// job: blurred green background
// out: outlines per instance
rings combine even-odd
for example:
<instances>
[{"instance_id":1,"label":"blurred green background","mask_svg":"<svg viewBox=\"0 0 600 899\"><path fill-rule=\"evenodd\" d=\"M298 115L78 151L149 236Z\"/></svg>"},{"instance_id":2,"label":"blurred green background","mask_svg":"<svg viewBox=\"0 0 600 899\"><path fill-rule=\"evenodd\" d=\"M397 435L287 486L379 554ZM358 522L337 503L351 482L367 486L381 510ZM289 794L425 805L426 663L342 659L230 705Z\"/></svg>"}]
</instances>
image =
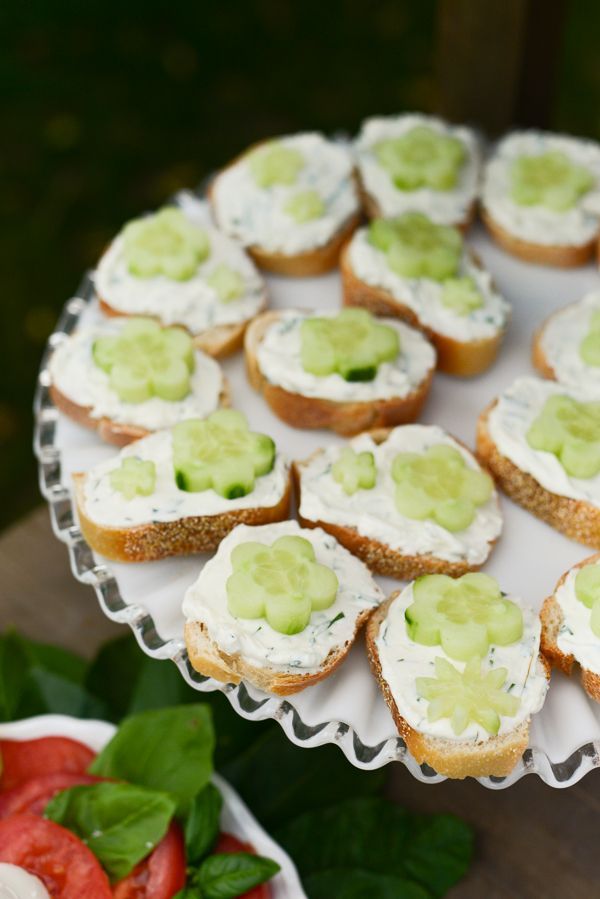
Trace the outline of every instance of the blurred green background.
<instances>
[{"instance_id":1,"label":"blurred green background","mask_svg":"<svg viewBox=\"0 0 600 899\"><path fill-rule=\"evenodd\" d=\"M0 422L0 527L9 523L39 500L31 443L31 404L39 358L60 309L122 222L143 210L157 206L178 188L194 185L256 138L308 128L355 131L364 116L412 109L435 110L439 104L439 18L442 5L453 24L453 0L397 2L355 0L288 3L283 0L207 0L195 4L146 0L67 2L63 0L5 0L0 13L0 92L2 107L0 188L2 300ZM578 0L565 4L554 68L556 78L547 125L600 138L600 61L595 40L600 24L600 5ZM495 7L518 18L528 0L506 0ZM488 5L478 0L456 0L456 14L472 7L474 16ZM510 35L493 35L496 50L511 46Z\"/></svg>"}]
</instances>

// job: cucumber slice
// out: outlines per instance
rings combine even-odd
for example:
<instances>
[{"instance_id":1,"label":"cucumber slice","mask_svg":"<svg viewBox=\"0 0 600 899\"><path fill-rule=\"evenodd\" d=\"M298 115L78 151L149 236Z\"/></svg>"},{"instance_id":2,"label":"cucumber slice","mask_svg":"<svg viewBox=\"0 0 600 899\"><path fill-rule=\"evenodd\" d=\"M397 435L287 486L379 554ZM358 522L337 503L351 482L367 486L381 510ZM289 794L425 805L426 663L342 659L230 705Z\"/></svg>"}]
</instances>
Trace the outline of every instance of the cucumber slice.
<instances>
[{"instance_id":1,"label":"cucumber slice","mask_svg":"<svg viewBox=\"0 0 600 899\"><path fill-rule=\"evenodd\" d=\"M180 462L174 466L175 480L178 488L183 491L188 492L202 492L211 488L212 484L212 476L209 468L201 462L191 462L186 463Z\"/></svg>"},{"instance_id":2,"label":"cucumber slice","mask_svg":"<svg viewBox=\"0 0 600 899\"><path fill-rule=\"evenodd\" d=\"M330 607L336 599L339 583L336 574L326 566L316 563L309 566L305 580L305 590L311 601L311 606L313 611L321 611Z\"/></svg>"},{"instance_id":3,"label":"cucumber slice","mask_svg":"<svg viewBox=\"0 0 600 899\"><path fill-rule=\"evenodd\" d=\"M266 189L279 184L288 185L295 183L298 175L305 164L304 157L298 150L282 145L274 140L252 152L247 158L249 169L257 185L262 188Z\"/></svg>"},{"instance_id":4,"label":"cucumber slice","mask_svg":"<svg viewBox=\"0 0 600 899\"><path fill-rule=\"evenodd\" d=\"M456 624L448 620L440 631L440 643L443 649L450 658L460 661L467 661L475 656L485 657L489 647L488 629L485 625L472 621Z\"/></svg>"},{"instance_id":5,"label":"cucumber slice","mask_svg":"<svg viewBox=\"0 0 600 899\"><path fill-rule=\"evenodd\" d=\"M266 601L266 620L274 630L287 635L292 635L302 632L310 622L311 612L311 600L305 596L292 596L282 595L275 597L269 597Z\"/></svg>"},{"instance_id":6,"label":"cucumber slice","mask_svg":"<svg viewBox=\"0 0 600 899\"><path fill-rule=\"evenodd\" d=\"M463 242L461 235L455 228L437 225L421 213L409 212L393 220L389 225L393 228L394 238L388 240L388 246L386 251L388 267L402 278L429 278L440 281L451 278L456 274L462 252Z\"/></svg>"},{"instance_id":7,"label":"cucumber slice","mask_svg":"<svg viewBox=\"0 0 600 899\"><path fill-rule=\"evenodd\" d=\"M234 570L245 567L249 567L253 564L266 561L267 550L264 545L255 541L251 541L236 545L232 551L231 556L232 566Z\"/></svg>"},{"instance_id":8,"label":"cucumber slice","mask_svg":"<svg viewBox=\"0 0 600 899\"><path fill-rule=\"evenodd\" d=\"M152 395L152 385L150 377L150 372L147 366L138 364L127 364L120 362L112 366L109 377L110 386L115 390L122 401L128 403L140 403L149 399Z\"/></svg>"},{"instance_id":9,"label":"cucumber slice","mask_svg":"<svg viewBox=\"0 0 600 899\"><path fill-rule=\"evenodd\" d=\"M447 575L437 574L420 576L414 581L413 588L413 593L414 599L420 603L438 603L440 595L444 595L455 583L454 579Z\"/></svg>"},{"instance_id":10,"label":"cucumber slice","mask_svg":"<svg viewBox=\"0 0 600 899\"><path fill-rule=\"evenodd\" d=\"M245 283L243 277L229 266L225 264L219 264L207 278L207 284L213 288L222 302L228 302L237 299L243 295L245 288Z\"/></svg>"},{"instance_id":11,"label":"cucumber slice","mask_svg":"<svg viewBox=\"0 0 600 899\"><path fill-rule=\"evenodd\" d=\"M493 493L493 482L491 477L487 472L470 469L463 474L464 484L463 489L464 495L477 505L481 505L487 502Z\"/></svg>"},{"instance_id":12,"label":"cucumber slice","mask_svg":"<svg viewBox=\"0 0 600 899\"><path fill-rule=\"evenodd\" d=\"M470 499L464 498L444 500L434 508L434 516L437 522L448 531L455 532L461 531L467 528L471 523L475 515L475 508L474 504Z\"/></svg>"},{"instance_id":13,"label":"cucumber slice","mask_svg":"<svg viewBox=\"0 0 600 899\"><path fill-rule=\"evenodd\" d=\"M271 548L276 552L286 552L291 553L296 558L311 561L315 561L315 554L313 546L310 541L302 537L293 536L284 536L276 539Z\"/></svg>"},{"instance_id":14,"label":"cucumber slice","mask_svg":"<svg viewBox=\"0 0 600 899\"><path fill-rule=\"evenodd\" d=\"M594 185L594 175L586 168L573 163L566 154L560 151L550 151L535 155L524 155L515 159L510 170L510 194L513 201L519 205L540 205L557 212L563 212L573 208L582 195L588 192Z\"/></svg>"},{"instance_id":15,"label":"cucumber slice","mask_svg":"<svg viewBox=\"0 0 600 899\"><path fill-rule=\"evenodd\" d=\"M334 347L327 333L320 325L320 321L316 319L309 319L302 322L301 331L301 364L305 371L318 377L323 377L333 373L336 369L336 356Z\"/></svg>"},{"instance_id":16,"label":"cucumber slice","mask_svg":"<svg viewBox=\"0 0 600 899\"><path fill-rule=\"evenodd\" d=\"M114 337L100 337L95 340L92 346L92 357L95 364L109 374L115 362L116 350L118 343L118 338Z\"/></svg>"},{"instance_id":17,"label":"cucumber slice","mask_svg":"<svg viewBox=\"0 0 600 899\"><path fill-rule=\"evenodd\" d=\"M230 499L242 497L252 492L255 481L254 467L251 459L237 458L225 459L211 466L212 486L217 493L225 498Z\"/></svg>"},{"instance_id":18,"label":"cucumber slice","mask_svg":"<svg viewBox=\"0 0 600 899\"><path fill-rule=\"evenodd\" d=\"M575 580L575 592L578 600L591 609L600 597L600 564L591 564L581 568L577 574Z\"/></svg>"},{"instance_id":19,"label":"cucumber slice","mask_svg":"<svg viewBox=\"0 0 600 899\"><path fill-rule=\"evenodd\" d=\"M283 207L283 211L300 224L317 219L322 217L325 211L325 204L322 198L316 190L308 190L296 194L287 201Z\"/></svg>"},{"instance_id":20,"label":"cucumber slice","mask_svg":"<svg viewBox=\"0 0 600 899\"><path fill-rule=\"evenodd\" d=\"M158 365L154 365L152 369L152 385L154 394L161 399L176 402L185 398L189 392L189 369L183 360L175 358Z\"/></svg>"},{"instance_id":21,"label":"cucumber slice","mask_svg":"<svg viewBox=\"0 0 600 899\"><path fill-rule=\"evenodd\" d=\"M384 325L374 325L371 332L370 339L370 344L379 361L379 362L392 361L396 359L400 351L400 341L398 333L392 327Z\"/></svg>"},{"instance_id":22,"label":"cucumber slice","mask_svg":"<svg viewBox=\"0 0 600 899\"><path fill-rule=\"evenodd\" d=\"M376 470L374 456L372 452L365 452L357 453L349 447L345 447L341 452L339 458L333 465L331 470L333 479L341 485L346 494L350 495L356 492L359 488L370 489L374 487L376 480Z\"/></svg>"},{"instance_id":23,"label":"cucumber slice","mask_svg":"<svg viewBox=\"0 0 600 899\"><path fill-rule=\"evenodd\" d=\"M132 246L128 251L127 257L128 265L128 270L131 275L141 278L149 278L157 276L161 273L161 265L158 259L150 252L142 248Z\"/></svg>"},{"instance_id":24,"label":"cucumber slice","mask_svg":"<svg viewBox=\"0 0 600 899\"><path fill-rule=\"evenodd\" d=\"M155 491L156 475L156 467L152 461L144 461L135 457L124 457L120 467L111 471L109 478L112 488L121 493L128 501L138 495L143 496L151 495Z\"/></svg>"},{"instance_id":25,"label":"cucumber slice","mask_svg":"<svg viewBox=\"0 0 600 899\"><path fill-rule=\"evenodd\" d=\"M395 490L395 504L400 514L412 519L423 520L429 517L432 513L434 509L434 504L431 498L425 490L406 481L396 485Z\"/></svg>"},{"instance_id":26,"label":"cucumber slice","mask_svg":"<svg viewBox=\"0 0 600 899\"><path fill-rule=\"evenodd\" d=\"M425 125L418 125L401 136L383 140L374 145L373 151L380 164L389 174L396 188L403 191L413 191L423 187L444 191L452 189L457 183L459 171L465 159L465 148L462 142L456 138L441 133Z\"/></svg>"},{"instance_id":27,"label":"cucumber slice","mask_svg":"<svg viewBox=\"0 0 600 899\"><path fill-rule=\"evenodd\" d=\"M515 603L499 603L494 609L493 614L488 621L487 628L489 638L491 642L500 645L508 645L513 643L521 638L523 631L523 618L521 610Z\"/></svg>"},{"instance_id":28,"label":"cucumber slice","mask_svg":"<svg viewBox=\"0 0 600 899\"><path fill-rule=\"evenodd\" d=\"M132 221L126 225L123 231L123 254L130 273L138 277L149 277L160 275L176 280L187 280L195 274L199 264L209 255L210 247L206 233L191 223L179 209L162 209L156 214Z\"/></svg>"},{"instance_id":29,"label":"cucumber slice","mask_svg":"<svg viewBox=\"0 0 600 899\"><path fill-rule=\"evenodd\" d=\"M421 615L417 616L413 611L413 607L409 607L405 612L405 619L407 634L413 641L423 645L430 646L439 645L440 641L440 630L436 621Z\"/></svg>"},{"instance_id":30,"label":"cucumber slice","mask_svg":"<svg viewBox=\"0 0 600 899\"><path fill-rule=\"evenodd\" d=\"M377 324L365 309L345 309L334 318L312 318L303 320L301 328L301 360L304 370L319 377L336 372L349 381L367 381L375 379L379 364L397 356L399 349L397 332L388 326Z\"/></svg>"},{"instance_id":31,"label":"cucumber slice","mask_svg":"<svg viewBox=\"0 0 600 899\"><path fill-rule=\"evenodd\" d=\"M385 219L375 219L370 224L368 228L368 242L375 247L385 253L390 249L396 238L396 232L393 222Z\"/></svg>"},{"instance_id":32,"label":"cucumber slice","mask_svg":"<svg viewBox=\"0 0 600 899\"><path fill-rule=\"evenodd\" d=\"M182 359L185 363L190 373L194 372L195 366L194 344L190 334L182 328L178 327L169 327L162 330L162 343L164 350L168 356Z\"/></svg>"},{"instance_id":33,"label":"cucumber slice","mask_svg":"<svg viewBox=\"0 0 600 899\"><path fill-rule=\"evenodd\" d=\"M245 570L237 570L230 575L226 583L227 601L229 613L237 618L255 619L265 617L265 601L264 592L256 584L250 572ZM242 548L245 544L241 544L236 549ZM265 548L261 546L261 550Z\"/></svg>"},{"instance_id":34,"label":"cucumber slice","mask_svg":"<svg viewBox=\"0 0 600 899\"><path fill-rule=\"evenodd\" d=\"M195 274L198 267L198 263L196 255L192 250L179 250L178 254L168 255L163 255L161 261L161 268L164 275L172 280L181 281L189 280Z\"/></svg>"},{"instance_id":35,"label":"cucumber slice","mask_svg":"<svg viewBox=\"0 0 600 899\"><path fill-rule=\"evenodd\" d=\"M560 453L560 461L567 474L575 478L584 479L588 479L595 476L600 470L600 445L587 443L583 441L568 441L563 447Z\"/></svg>"},{"instance_id":36,"label":"cucumber slice","mask_svg":"<svg viewBox=\"0 0 600 899\"><path fill-rule=\"evenodd\" d=\"M276 449L274 441L269 436L262 434L255 434L253 440L251 451L252 459L256 476L261 476L269 473L273 468L275 460Z\"/></svg>"},{"instance_id":37,"label":"cucumber slice","mask_svg":"<svg viewBox=\"0 0 600 899\"><path fill-rule=\"evenodd\" d=\"M473 279L469 277L463 277L459 278L451 278L445 281L442 291L441 300L442 305L449 309L453 312L460 316L466 316L483 306L483 298Z\"/></svg>"}]
</instances>

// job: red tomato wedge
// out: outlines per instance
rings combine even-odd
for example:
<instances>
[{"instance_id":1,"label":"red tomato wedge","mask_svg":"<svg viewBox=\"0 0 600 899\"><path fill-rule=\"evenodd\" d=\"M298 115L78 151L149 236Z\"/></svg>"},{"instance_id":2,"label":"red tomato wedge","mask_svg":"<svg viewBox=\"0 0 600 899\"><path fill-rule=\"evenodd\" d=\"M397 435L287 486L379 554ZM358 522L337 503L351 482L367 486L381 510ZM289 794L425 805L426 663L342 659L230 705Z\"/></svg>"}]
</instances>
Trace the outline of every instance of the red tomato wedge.
<instances>
[{"instance_id":1,"label":"red tomato wedge","mask_svg":"<svg viewBox=\"0 0 600 899\"><path fill-rule=\"evenodd\" d=\"M56 823L26 812L0 821L0 861L20 866L30 873L40 878L53 899L82 899L88 897L95 899L111 899L112 893L107 876L93 854L78 837Z\"/></svg>"},{"instance_id":2,"label":"red tomato wedge","mask_svg":"<svg viewBox=\"0 0 600 899\"><path fill-rule=\"evenodd\" d=\"M61 737L46 737L27 741L15 740L0 740L0 792L13 788L32 778L58 772L76 774L85 773L96 754L81 742Z\"/></svg>"},{"instance_id":3,"label":"red tomato wedge","mask_svg":"<svg viewBox=\"0 0 600 899\"><path fill-rule=\"evenodd\" d=\"M91 784L102 780L90 775L58 772L35 777L13 788L0 793L0 819L6 818L11 815L26 812L41 815L51 798L57 793L75 786Z\"/></svg>"},{"instance_id":4,"label":"red tomato wedge","mask_svg":"<svg viewBox=\"0 0 600 899\"><path fill-rule=\"evenodd\" d=\"M186 862L184 842L180 827L173 821L165 836L148 857L138 864L128 876L113 886L113 899L170 899L186 885Z\"/></svg>"},{"instance_id":5,"label":"red tomato wedge","mask_svg":"<svg viewBox=\"0 0 600 899\"><path fill-rule=\"evenodd\" d=\"M251 844L242 842L233 835L226 833L222 833L219 838L213 850L214 854L241 852L256 854L256 850ZM264 883L243 894L239 899L271 899L272 895L272 891L269 883Z\"/></svg>"}]
</instances>

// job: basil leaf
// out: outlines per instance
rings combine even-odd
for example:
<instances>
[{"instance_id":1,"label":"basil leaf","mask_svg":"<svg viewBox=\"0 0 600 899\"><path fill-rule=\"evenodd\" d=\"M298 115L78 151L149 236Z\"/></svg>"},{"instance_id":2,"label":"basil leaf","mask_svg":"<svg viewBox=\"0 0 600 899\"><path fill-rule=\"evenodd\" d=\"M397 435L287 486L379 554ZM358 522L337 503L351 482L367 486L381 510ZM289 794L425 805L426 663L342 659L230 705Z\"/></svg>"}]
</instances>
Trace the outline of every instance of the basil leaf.
<instances>
[{"instance_id":1,"label":"basil leaf","mask_svg":"<svg viewBox=\"0 0 600 899\"><path fill-rule=\"evenodd\" d=\"M212 848L218 836L220 827L220 815L223 802L220 792L212 783L208 783L200 793L196 796L186 819L184 831L187 861L189 865L197 865Z\"/></svg>"},{"instance_id":2,"label":"basil leaf","mask_svg":"<svg viewBox=\"0 0 600 899\"><path fill-rule=\"evenodd\" d=\"M178 814L188 812L195 796L209 781L212 770L212 757L214 745L214 734L210 710L204 703L142 712L125 719L114 736L93 762L89 769L92 774L119 779L153 788L170 794L176 802Z\"/></svg>"},{"instance_id":3,"label":"basil leaf","mask_svg":"<svg viewBox=\"0 0 600 899\"><path fill-rule=\"evenodd\" d=\"M240 852L212 855L205 859L192 877L192 885L199 887L201 895L207 899L233 899L250 890L273 877L279 870L279 865L270 859L247 853Z\"/></svg>"},{"instance_id":4,"label":"basil leaf","mask_svg":"<svg viewBox=\"0 0 600 899\"><path fill-rule=\"evenodd\" d=\"M69 829L83 840L105 868L112 880L119 880L128 875L138 862L145 858L165 835L175 811L175 803L166 794L129 784L99 783L91 785L75 787L57 794L47 805L44 813L46 817Z\"/></svg>"},{"instance_id":5,"label":"basil leaf","mask_svg":"<svg viewBox=\"0 0 600 899\"><path fill-rule=\"evenodd\" d=\"M364 899L368 897L372 899L429 899L430 893L414 882L397 876L373 873L359 869L338 868L320 872L307 877L303 882L307 894L313 899Z\"/></svg>"}]
</instances>

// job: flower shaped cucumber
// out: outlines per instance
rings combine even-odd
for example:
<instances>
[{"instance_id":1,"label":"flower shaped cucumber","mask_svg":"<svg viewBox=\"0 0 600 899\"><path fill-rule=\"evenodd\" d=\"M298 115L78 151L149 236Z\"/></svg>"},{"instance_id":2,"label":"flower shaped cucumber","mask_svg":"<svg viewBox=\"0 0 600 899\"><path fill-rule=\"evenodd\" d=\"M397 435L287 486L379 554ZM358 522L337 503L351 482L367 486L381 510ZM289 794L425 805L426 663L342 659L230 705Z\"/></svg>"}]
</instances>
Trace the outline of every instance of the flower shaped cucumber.
<instances>
[{"instance_id":1,"label":"flower shaped cucumber","mask_svg":"<svg viewBox=\"0 0 600 899\"><path fill-rule=\"evenodd\" d=\"M296 149L285 146L276 141L270 141L253 151L248 157L248 164L252 175L257 185L262 188L268 188L278 185L291 185L295 183L298 175L305 163L303 155Z\"/></svg>"},{"instance_id":2,"label":"flower shaped cucumber","mask_svg":"<svg viewBox=\"0 0 600 899\"><path fill-rule=\"evenodd\" d=\"M191 223L179 209L168 208L148 216L134 220L126 225L123 232L124 256L130 274L142 278L147 278L162 275L173 280L181 281L190 279L196 272L199 265L208 257L210 250L208 238L204 231Z\"/></svg>"},{"instance_id":3,"label":"flower shaped cucumber","mask_svg":"<svg viewBox=\"0 0 600 899\"><path fill-rule=\"evenodd\" d=\"M155 396L165 400L180 401L190 392L190 375L194 368L194 354L192 338L182 329L177 327L162 328L155 320L141 318L132 318L127 322L118 336L99 337L93 344L92 353L94 362L109 375L109 383L123 402L141 403Z\"/></svg>"},{"instance_id":4,"label":"flower shaped cucumber","mask_svg":"<svg viewBox=\"0 0 600 899\"><path fill-rule=\"evenodd\" d=\"M445 281L442 291L441 300L442 305L446 307L457 315L466 316L483 305L483 299L473 279L469 277L462 277L460 278L451 278Z\"/></svg>"},{"instance_id":5,"label":"flower shaped cucumber","mask_svg":"<svg viewBox=\"0 0 600 899\"><path fill-rule=\"evenodd\" d=\"M128 456L124 458L120 466L110 472L110 483L113 489L121 493L125 499L130 500L137 496L149 496L154 492L156 479L156 468L153 461L144 461L135 457Z\"/></svg>"},{"instance_id":6,"label":"flower shaped cucumber","mask_svg":"<svg viewBox=\"0 0 600 899\"><path fill-rule=\"evenodd\" d=\"M228 302L238 298L244 293L244 281L243 277L229 266L225 264L219 264L206 279L208 285L213 288L222 302Z\"/></svg>"},{"instance_id":7,"label":"flower shaped cucumber","mask_svg":"<svg viewBox=\"0 0 600 899\"><path fill-rule=\"evenodd\" d=\"M510 192L511 198L516 204L525 206L540 205L556 212L563 212L569 210L576 204L580 197L591 189L594 183L593 175L589 170L570 161L567 155L559 151L551 151L537 155L521 156L513 161L510 172L511 184Z\"/></svg>"},{"instance_id":8,"label":"flower shaped cucumber","mask_svg":"<svg viewBox=\"0 0 600 899\"><path fill-rule=\"evenodd\" d=\"M301 360L304 370L317 376L326 376L338 372L346 381L370 381L375 378L380 364L395 359L401 347L397 331L389 326L380 324L364 309L345 309L333 318L306 318L301 324Z\"/></svg>"},{"instance_id":9,"label":"flower shaped cucumber","mask_svg":"<svg viewBox=\"0 0 600 899\"><path fill-rule=\"evenodd\" d=\"M479 573L469 573L457 579L444 575L428 575L418 578L413 585L413 603L406 609L405 618L408 636L417 643L428 646L440 645L447 655L456 660L467 661L476 656L485 657L491 644L508 645L520 639L523 632L523 617L519 606L503 597L497 582L487 575Z\"/></svg>"},{"instance_id":10,"label":"flower shaped cucumber","mask_svg":"<svg viewBox=\"0 0 600 899\"><path fill-rule=\"evenodd\" d=\"M408 278L428 278L440 281L456 276L463 248L463 240L459 231L453 227L435 224L427 216L417 212L408 212L393 219L378 219L372 222L368 231L368 239L371 244L386 254L387 263L390 269L401 277Z\"/></svg>"},{"instance_id":11,"label":"flower shaped cucumber","mask_svg":"<svg viewBox=\"0 0 600 899\"><path fill-rule=\"evenodd\" d=\"M333 465L331 470L334 480L341 485L346 494L351 495L359 489L369 489L374 487L376 480L376 467L373 453L368 451L357 453L350 447L345 447L341 452L339 458Z\"/></svg>"},{"instance_id":12,"label":"flower shaped cucumber","mask_svg":"<svg viewBox=\"0 0 600 899\"><path fill-rule=\"evenodd\" d=\"M466 665L462 673L446 660L441 657L435 659L436 678L420 677L415 680L418 694L429 702L427 716L429 721L433 722L443 718L448 718L455 736L462 734L470 722L477 723L494 736L498 733L500 726L500 716L514 716L520 705L520 698L509 695L503 688L508 672L506 668L496 668L482 674L480 657L474 656Z\"/></svg>"},{"instance_id":13,"label":"flower shaped cucumber","mask_svg":"<svg viewBox=\"0 0 600 899\"><path fill-rule=\"evenodd\" d=\"M525 436L531 448L555 454L568 475L576 478L585 479L593 477L600 472L600 402L579 402L567 396L555 395L548 398L541 411L532 423Z\"/></svg>"},{"instance_id":14,"label":"flower shaped cucumber","mask_svg":"<svg viewBox=\"0 0 600 899\"><path fill-rule=\"evenodd\" d=\"M317 191L313 190L308 190L296 194L288 200L284 207L284 211L290 216L299 224L319 218L323 216L325 209L324 201Z\"/></svg>"},{"instance_id":15,"label":"flower shaped cucumber","mask_svg":"<svg viewBox=\"0 0 600 899\"><path fill-rule=\"evenodd\" d=\"M302 537L286 536L279 538L270 546L255 542L248 542L236 546L230 555L233 571L226 583L228 610L234 617L252 619L265 618L270 626L278 632L289 635L300 633L309 624L312 612L329 608L335 600L338 588L338 578L331 569L315 561L315 553L311 543Z\"/></svg>"},{"instance_id":16,"label":"flower shaped cucumber","mask_svg":"<svg viewBox=\"0 0 600 899\"><path fill-rule=\"evenodd\" d=\"M395 501L398 511L407 518L421 520L432 519L448 531L462 531L470 525L476 514L477 507L487 502L493 492L493 482L488 474L468 466L462 454L456 449L446 444L439 444L431 447L423 453L401 453L395 457L392 466L392 477L396 484Z\"/></svg>"},{"instance_id":17,"label":"flower shaped cucumber","mask_svg":"<svg viewBox=\"0 0 600 899\"><path fill-rule=\"evenodd\" d=\"M376 144L373 149L380 164L389 174L396 188L403 191L412 191L422 188L429 188L440 191L450 190L456 186L459 172L465 158L465 147L459 139L442 134L428 126L416 126L402 136L383 140Z\"/></svg>"},{"instance_id":18,"label":"flower shaped cucumber","mask_svg":"<svg viewBox=\"0 0 600 899\"><path fill-rule=\"evenodd\" d=\"M212 488L221 496L231 499L247 495L254 489L256 478L271 472L275 457L275 445L272 439L266 435L250 431L245 416L238 411L227 409L216 410L204 420L194 419L175 424L172 433L172 444L175 479L179 489L189 492L201 492Z\"/></svg>"},{"instance_id":19,"label":"flower shaped cucumber","mask_svg":"<svg viewBox=\"0 0 600 899\"><path fill-rule=\"evenodd\" d=\"M575 593L578 600L591 610L590 626L594 634L600 638L600 564L594 565L587 565L580 569L575 579Z\"/></svg>"},{"instance_id":20,"label":"flower shaped cucumber","mask_svg":"<svg viewBox=\"0 0 600 899\"><path fill-rule=\"evenodd\" d=\"M590 323L590 329L582 341L579 348L580 356L585 364L595 367L600 367L600 312L596 312L592 316Z\"/></svg>"}]
</instances>

